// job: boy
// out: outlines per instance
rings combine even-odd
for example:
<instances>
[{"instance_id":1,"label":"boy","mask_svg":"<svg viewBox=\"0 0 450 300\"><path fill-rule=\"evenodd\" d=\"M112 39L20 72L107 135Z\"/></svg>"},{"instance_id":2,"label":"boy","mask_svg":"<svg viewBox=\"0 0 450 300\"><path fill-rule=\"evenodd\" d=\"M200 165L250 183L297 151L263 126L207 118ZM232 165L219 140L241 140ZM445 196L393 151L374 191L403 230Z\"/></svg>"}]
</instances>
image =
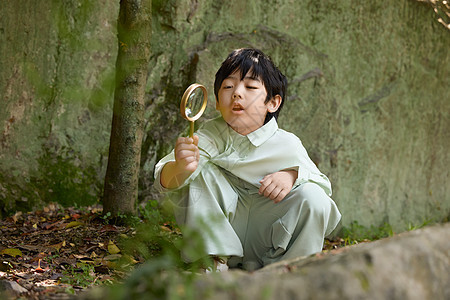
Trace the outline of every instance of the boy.
<instances>
[{"instance_id":1,"label":"boy","mask_svg":"<svg viewBox=\"0 0 450 300\"><path fill-rule=\"evenodd\" d=\"M175 206L175 215L177 222L199 230L203 235L207 253L211 255L228 257L228 266L255 269L280 260L313 254L322 250L324 237L332 232L340 220L340 213L331 197L331 186L327 177L321 173L310 159L300 140L294 135L278 128L277 119L286 97L287 80L267 56L257 49L239 49L232 52L222 64L216 75L214 86L217 110L221 113L221 117L206 122L193 138L178 138L174 151L160 161L155 168L155 185L162 191L175 191L171 199Z\"/></svg>"}]
</instances>

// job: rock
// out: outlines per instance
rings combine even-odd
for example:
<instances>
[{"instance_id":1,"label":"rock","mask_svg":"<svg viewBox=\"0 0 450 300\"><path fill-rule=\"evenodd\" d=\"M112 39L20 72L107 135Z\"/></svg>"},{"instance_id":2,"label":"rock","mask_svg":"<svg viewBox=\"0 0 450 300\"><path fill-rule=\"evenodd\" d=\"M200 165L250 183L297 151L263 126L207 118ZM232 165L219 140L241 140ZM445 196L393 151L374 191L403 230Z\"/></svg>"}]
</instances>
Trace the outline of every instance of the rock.
<instances>
[{"instance_id":1,"label":"rock","mask_svg":"<svg viewBox=\"0 0 450 300\"><path fill-rule=\"evenodd\" d=\"M450 299L450 223L401 234L381 240L349 247L336 254L326 254L308 258L282 262L268 266L251 274L236 272L204 278L210 284L198 283L200 286L208 286L208 290L214 289L214 299L379 299ZM229 287L223 290L224 281Z\"/></svg>"},{"instance_id":2,"label":"rock","mask_svg":"<svg viewBox=\"0 0 450 300\"><path fill-rule=\"evenodd\" d=\"M28 292L28 290L24 288L16 282L14 281L0 280L0 292L7 292L5 293L11 295L15 295L17 296L23 293ZM2 294L0 294L0 295L4 295Z\"/></svg>"},{"instance_id":3,"label":"rock","mask_svg":"<svg viewBox=\"0 0 450 300\"><path fill-rule=\"evenodd\" d=\"M166 267L171 263L162 261L146 264L132 273L125 283L112 289L98 288L82 295L82 299L89 300L108 299L115 295L118 300L130 295L134 298L145 299L155 298L168 299L212 299L216 300L237 299L267 299L283 300L288 299L414 299L421 300L428 299L439 300L450 299L450 223L447 223L401 234L381 240L348 247L310 257L280 262L251 273L239 270L201 275L175 274L167 272Z\"/></svg>"}]
</instances>

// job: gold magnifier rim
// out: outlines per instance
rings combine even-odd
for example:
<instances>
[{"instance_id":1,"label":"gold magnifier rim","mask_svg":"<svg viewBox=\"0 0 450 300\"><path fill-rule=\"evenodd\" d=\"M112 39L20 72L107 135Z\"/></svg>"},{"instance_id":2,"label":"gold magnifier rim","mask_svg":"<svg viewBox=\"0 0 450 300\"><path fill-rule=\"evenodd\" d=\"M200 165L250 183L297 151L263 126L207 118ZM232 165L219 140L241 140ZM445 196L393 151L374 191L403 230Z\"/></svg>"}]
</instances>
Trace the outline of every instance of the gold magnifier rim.
<instances>
[{"instance_id":1,"label":"gold magnifier rim","mask_svg":"<svg viewBox=\"0 0 450 300\"><path fill-rule=\"evenodd\" d=\"M207 104L207 92L206 87L200 84L196 83L194 83L189 86L185 91L182 97L182 99L180 105L180 112L183 117L184 118L189 121L195 121L200 118L206 108ZM203 92L203 101L202 106L197 114L191 117L187 116L186 113L186 108L187 100L188 102L190 96L197 88L201 88Z\"/></svg>"}]
</instances>

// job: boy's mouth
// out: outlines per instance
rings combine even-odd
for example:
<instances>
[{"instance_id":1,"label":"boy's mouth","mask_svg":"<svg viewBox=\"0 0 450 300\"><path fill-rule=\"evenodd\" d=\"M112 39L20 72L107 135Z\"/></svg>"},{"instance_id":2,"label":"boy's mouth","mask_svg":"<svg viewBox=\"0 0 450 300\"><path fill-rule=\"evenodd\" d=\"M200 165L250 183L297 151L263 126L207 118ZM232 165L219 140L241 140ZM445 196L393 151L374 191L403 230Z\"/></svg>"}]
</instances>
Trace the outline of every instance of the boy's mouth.
<instances>
[{"instance_id":1,"label":"boy's mouth","mask_svg":"<svg viewBox=\"0 0 450 300\"><path fill-rule=\"evenodd\" d=\"M244 109L244 107L239 103L234 103L232 109L232 110L237 112L239 111L243 111Z\"/></svg>"}]
</instances>

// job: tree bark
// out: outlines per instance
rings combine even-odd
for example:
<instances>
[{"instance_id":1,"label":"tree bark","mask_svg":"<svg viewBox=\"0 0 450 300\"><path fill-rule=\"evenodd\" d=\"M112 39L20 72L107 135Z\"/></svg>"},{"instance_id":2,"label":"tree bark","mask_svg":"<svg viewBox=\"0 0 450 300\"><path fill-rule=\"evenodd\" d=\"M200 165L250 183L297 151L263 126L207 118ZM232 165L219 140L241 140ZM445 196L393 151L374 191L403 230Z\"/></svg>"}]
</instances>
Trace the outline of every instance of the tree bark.
<instances>
[{"instance_id":1,"label":"tree bark","mask_svg":"<svg viewBox=\"0 0 450 300\"><path fill-rule=\"evenodd\" d=\"M144 105L145 89L148 76L148 64L150 56L151 21L151 0L121 0L118 22L118 53L116 65L116 82L108 164L106 172L104 187L103 208L105 214L109 212L113 216L120 214L133 214L138 193L138 180L144 119Z\"/></svg>"}]
</instances>

